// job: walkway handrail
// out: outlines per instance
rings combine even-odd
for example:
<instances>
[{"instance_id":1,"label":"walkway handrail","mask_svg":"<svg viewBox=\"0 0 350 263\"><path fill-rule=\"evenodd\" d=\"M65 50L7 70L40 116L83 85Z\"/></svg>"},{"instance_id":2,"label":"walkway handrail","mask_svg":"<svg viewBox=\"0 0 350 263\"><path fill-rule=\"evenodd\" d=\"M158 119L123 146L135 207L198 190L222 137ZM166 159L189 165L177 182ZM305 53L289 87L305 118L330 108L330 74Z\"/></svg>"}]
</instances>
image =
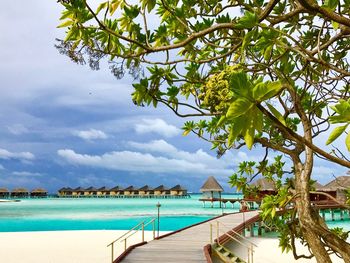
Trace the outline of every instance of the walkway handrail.
<instances>
[{"instance_id":1,"label":"walkway handrail","mask_svg":"<svg viewBox=\"0 0 350 263\"><path fill-rule=\"evenodd\" d=\"M141 225L141 229L144 233L144 228L150 224L154 222L155 222L156 218L154 218L145 224L145 221L144 221L140 223ZM139 228L134 230L136 231L127 236L119 242L122 242L132 236L137 233L140 229ZM155 227L153 227L153 232L155 229ZM153 238L155 238L154 233L153 234ZM142 243L144 240L144 235L143 237L142 240L143 238Z\"/></svg>"},{"instance_id":2,"label":"walkway handrail","mask_svg":"<svg viewBox=\"0 0 350 263\"><path fill-rule=\"evenodd\" d=\"M251 244L252 245L256 247L258 246L247 238L237 232L223 223L219 221L216 222L219 222L219 224L223 225L225 228L231 232L232 232L240 237L244 240Z\"/></svg>"},{"instance_id":3,"label":"walkway handrail","mask_svg":"<svg viewBox=\"0 0 350 263\"><path fill-rule=\"evenodd\" d=\"M138 227L144 223L146 221L143 221L141 222L135 226L127 232L123 234L123 235L119 237L115 240L108 244L107 247L111 246L112 245L123 237L125 236L136 229Z\"/></svg>"},{"instance_id":4,"label":"walkway handrail","mask_svg":"<svg viewBox=\"0 0 350 263\"><path fill-rule=\"evenodd\" d=\"M141 226L142 234L142 242L146 241L145 240L144 231L145 227L152 223L153 223L153 239L155 239L155 222L156 218L153 218L145 224L146 221L143 221L138 224L118 238L109 244L108 243L107 247L111 246L111 262L113 263L114 261L114 245L116 241L122 240L119 242L124 242L124 251L128 250L127 249L127 239L137 233L140 229ZM123 239L121 238L126 237ZM134 231L133 233L131 232Z\"/></svg>"}]
</instances>

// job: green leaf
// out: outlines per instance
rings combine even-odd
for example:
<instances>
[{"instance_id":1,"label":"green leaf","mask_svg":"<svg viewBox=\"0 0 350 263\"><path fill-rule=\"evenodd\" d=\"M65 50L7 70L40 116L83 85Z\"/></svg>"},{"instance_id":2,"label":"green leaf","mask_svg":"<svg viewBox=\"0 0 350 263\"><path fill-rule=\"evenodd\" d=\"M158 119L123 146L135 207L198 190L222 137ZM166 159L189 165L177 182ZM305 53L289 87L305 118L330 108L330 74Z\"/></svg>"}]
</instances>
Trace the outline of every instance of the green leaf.
<instances>
[{"instance_id":1,"label":"green leaf","mask_svg":"<svg viewBox=\"0 0 350 263\"><path fill-rule=\"evenodd\" d=\"M283 87L281 82L279 81L275 81L277 82L269 82L259 83L256 85L254 87L252 92L253 96L254 99L259 102L264 101L271 98L275 96L280 92Z\"/></svg>"},{"instance_id":2,"label":"green leaf","mask_svg":"<svg viewBox=\"0 0 350 263\"><path fill-rule=\"evenodd\" d=\"M257 25L259 23L258 16L254 13L252 13L248 11L246 12L245 12L244 16L240 18L235 26L235 28L240 29L250 29Z\"/></svg>"},{"instance_id":3,"label":"green leaf","mask_svg":"<svg viewBox=\"0 0 350 263\"><path fill-rule=\"evenodd\" d=\"M74 22L71 20L67 20L65 21L61 24L58 26L56 27L59 28L67 27L73 24Z\"/></svg>"},{"instance_id":4,"label":"green leaf","mask_svg":"<svg viewBox=\"0 0 350 263\"><path fill-rule=\"evenodd\" d=\"M345 130L347 128L348 124L341 126L335 128L331 133L326 143L326 145L328 145L338 138Z\"/></svg>"},{"instance_id":5,"label":"green leaf","mask_svg":"<svg viewBox=\"0 0 350 263\"><path fill-rule=\"evenodd\" d=\"M245 134L244 135L244 140L249 150L251 150L254 142L254 137L255 131L254 126L253 128L252 126L247 129Z\"/></svg>"},{"instance_id":6,"label":"green leaf","mask_svg":"<svg viewBox=\"0 0 350 263\"><path fill-rule=\"evenodd\" d=\"M182 135L185 136L186 136L192 131L190 130L185 130Z\"/></svg>"},{"instance_id":7,"label":"green leaf","mask_svg":"<svg viewBox=\"0 0 350 263\"><path fill-rule=\"evenodd\" d=\"M228 138L228 145L229 147L232 146L232 145L237 138L242 132L246 125L245 124L246 121L244 117L242 116L237 118L236 118L234 123L231 125Z\"/></svg>"},{"instance_id":8,"label":"green leaf","mask_svg":"<svg viewBox=\"0 0 350 263\"><path fill-rule=\"evenodd\" d=\"M246 99L244 98L240 98L231 103L231 104L226 114L226 117L230 119L233 119L243 115L244 114L250 110L250 109L254 104Z\"/></svg>"},{"instance_id":9,"label":"green leaf","mask_svg":"<svg viewBox=\"0 0 350 263\"><path fill-rule=\"evenodd\" d=\"M339 3L339 0L325 0L324 4L324 8L325 7L333 11L335 10Z\"/></svg>"},{"instance_id":10,"label":"green leaf","mask_svg":"<svg viewBox=\"0 0 350 263\"><path fill-rule=\"evenodd\" d=\"M347 148L350 153L350 133L348 133L348 134L345 141L346 145Z\"/></svg>"},{"instance_id":11,"label":"green leaf","mask_svg":"<svg viewBox=\"0 0 350 263\"><path fill-rule=\"evenodd\" d=\"M271 112L279 121L280 122L285 126L287 126L284 118L282 114L275 108L271 105L272 104L267 103L266 104Z\"/></svg>"},{"instance_id":12,"label":"green leaf","mask_svg":"<svg viewBox=\"0 0 350 263\"><path fill-rule=\"evenodd\" d=\"M104 9L108 6L109 2L107 1L108 2L104 2L99 5L96 11L96 14L100 14L98 13L103 9Z\"/></svg>"},{"instance_id":13,"label":"green leaf","mask_svg":"<svg viewBox=\"0 0 350 263\"><path fill-rule=\"evenodd\" d=\"M233 72L230 76L229 81L229 85L233 92L240 96L247 98L251 97L250 95L250 91L253 85L249 78L248 74L242 71L236 71L238 72Z\"/></svg>"}]
</instances>

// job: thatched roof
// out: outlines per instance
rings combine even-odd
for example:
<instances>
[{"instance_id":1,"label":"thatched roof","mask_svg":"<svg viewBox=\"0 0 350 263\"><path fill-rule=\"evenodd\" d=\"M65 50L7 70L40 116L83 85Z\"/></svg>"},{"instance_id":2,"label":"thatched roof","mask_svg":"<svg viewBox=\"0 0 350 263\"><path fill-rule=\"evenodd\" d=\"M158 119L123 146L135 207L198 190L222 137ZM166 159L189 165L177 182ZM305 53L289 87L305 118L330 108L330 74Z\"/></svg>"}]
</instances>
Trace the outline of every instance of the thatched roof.
<instances>
[{"instance_id":1,"label":"thatched roof","mask_svg":"<svg viewBox=\"0 0 350 263\"><path fill-rule=\"evenodd\" d=\"M322 190L327 191L335 191L339 189L343 190L346 189L350 188L350 176L340 176L338 177L324 186L323 186Z\"/></svg>"},{"instance_id":2,"label":"thatched roof","mask_svg":"<svg viewBox=\"0 0 350 263\"><path fill-rule=\"evenodd\" d=\"M312 183L312 185L317 191L320 190L324 189L324 186L323 185L316 181L313 185Z\"/></svg>"},{"instance_id":3,"label":"thatched roof","mask_svg":"<svg viewBox=\"0 0 350 263\"><path fill-rule=\"evenodd\" d=\"M97 191L97 189L95 187L91 186L90 187L85 189L85 191Z\"/></svg>"},{"instance_id":4,"label":"thatched roof","mask_svg":"<svg viewBox=\"0 0 350 263\"><path fill-rule=\"evenodd\" d=\"M0 193L9 193L8 189L4 188L0 188Z\"/></svg>"},{"instance_id":5,"label":"thatched roof","mask_svg":"<svg viewBox=\"0 0 350 263\"><path fill-rule=\"evenodd\" d=\"M77 187L77 188L71 190L78 191L85 191L85 189L81 187Z\"/></svg>"},{"instance_id":6,"label":"thatched roof","mask_svg":"<svg viewBox=\"0 0 350 263\"><path fill-rule=\"evenodd\" d=\"M210 192L212 191L217 192L221 192L225 190L222 187L213 176L210 176L207 180L203 185L200 190L202 192Z\"/></svg>"},{"instance_id":7,"label":"thatched roof","mask_svg":"<svg viewBox=\"0 0 350 263\"><path fill-rule=\"evenodd\" d=\"M130 186L122 190L125 191L133 191L134 189L134 187L132 186Z\"/></svg>"},{"instance_id":8,"label":"thatched roof","mask_svg":"<svg viewBox=\"0 0 350 263\"><path fill-rule=\"evenodd\" d=\"M152 190L157 191L164 191L169 189L164 186L164 185L160 185Z\"/></svg>"},{"instance_id":9,"label":"thatched roof","mask_svg":"<svg viewBox=\"0 0 350 263\"><path fill-rule=\"evenodd\" d=\"M275 185L273 181L269 180L266 178L260 178L251 184L252 186L256 186L257 187L261 190L264 191L275 191L276 189Z\"/></svg>"},{"instance_id":10,"label":"thatched roof","mask_svg":"<svg viewBox=\"0 0 350 263\"><path fill-rule=\"evenodd\" d=\"M138 189L140 191L148 191L153 189L151 188L147 185L144 186Z\"/></svg>"},{"instance_id":11,"label":"thatched roof","mask_svg":"<svg viewBox=\"0 0 350 263\"><path fill-rule=\"evenodd\" d=\"M99 188L96 190L103 192L105 192L109 190L104 186Z\"/></svg>"},{"instance_id":12,"label":"thatched roof","mask_svg":"<svg viewBox=\"0 0 350 263\"><path fill-rule=\"evenodd\" d=\"M39 188L32 190L31 193L47 193L48 191L42 188Z\"/></svg>"},{"instance_id":13,"label":"thatched roof","mask_svg":"<svg viewBox=\"0 0 350 263\"><path fill-rule=\"evenodd\" d=\"M175 187L170 188L170 190L175 191L184 191L188 190L182 187L182 186L178 184L179 185L173 186Z\"/></svg>"},{"instance_id":14,"label":"thatched roof","mask_svg":"<svg viewBox=\"0 0 350 263\"><path fill-rule=\"evenodd\" d=\"M29 193L27 189L25 188L16 188L11 191L13 193Z\"/></svg>"},{"instance_id":15,"label":"thatched roof","mask_svg":"<svg viewBox=\"0 0 350 263\"><path fill-rule=\"evenodd\" d=\"M116 186L112 188L111 187L110 191L119 191L120 190L119 186Z\"/></svg>"}]
</instances>

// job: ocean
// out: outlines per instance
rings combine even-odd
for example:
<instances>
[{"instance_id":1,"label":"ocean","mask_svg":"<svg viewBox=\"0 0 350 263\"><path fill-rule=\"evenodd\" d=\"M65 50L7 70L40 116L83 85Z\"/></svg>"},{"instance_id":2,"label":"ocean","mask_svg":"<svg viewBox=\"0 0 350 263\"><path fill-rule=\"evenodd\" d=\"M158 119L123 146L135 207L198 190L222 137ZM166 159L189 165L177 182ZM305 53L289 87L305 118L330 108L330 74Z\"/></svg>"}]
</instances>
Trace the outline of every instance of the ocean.
<instances>
[{"instance_id":1,"label":"ocean","mask_svg":"<svg viewBox=\"0 0 350 263\"><path fill-rule=\"evenodd\" d=\"M239 204L235 203L233 207L229 202L226 208L219 208L216 202L216 207L212 208L208 202L205 208L200 200L201 194L192 194L190 198L176 199L165 199L123 198L73 198L75 199L61 198L24 199L19 202L8 202L0 203L0 232L44 231L73 230L126 230L130 229L140 222L146 220L157 218L157 202L161 205L159 209L160 214L159 221L159 225L160 231L173 231L211 218L225 213L236 212L239 208ZM331 222L329 213L327 215L328 223L333 227L338 226L350 230L350 221L347 214L344 221L338 220ZM242 195L224 195L225 198L240 198ZM151 230L153 226L149 225L146 229ZM336 220L340 215L336 214Z\"/></svg>"}]
</instances>

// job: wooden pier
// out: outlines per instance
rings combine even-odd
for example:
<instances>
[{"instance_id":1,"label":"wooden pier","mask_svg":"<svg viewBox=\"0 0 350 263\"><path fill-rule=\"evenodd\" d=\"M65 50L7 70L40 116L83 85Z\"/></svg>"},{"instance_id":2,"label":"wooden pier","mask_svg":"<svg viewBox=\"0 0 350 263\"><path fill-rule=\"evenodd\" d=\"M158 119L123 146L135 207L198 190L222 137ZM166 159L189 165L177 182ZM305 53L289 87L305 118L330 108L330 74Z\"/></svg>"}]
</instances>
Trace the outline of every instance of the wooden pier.
<instances>
[{"instance_id":1,"label":"wooden pier","mask_svg":"<svg viewBox=\"0 0 350 263\"><path fill-rule=\"evenodd\" d=\"M137 247L133 247L114 261L114 263L121 262L129 263L148 262L156 263L159 262L176 263L180 262L193 263L207 262L206 256L203 250L204 247L211 242L210 231L211 224L216 224L217 219L226 226L230 229L234 229L241 226L243 221L249 223L251 219L259 217L258 215L259 211L249 211L251 212L239 213L235 213L224 215L190 227L176 231L160 237L154 240Z\"/></svg>"}]
</instances>

